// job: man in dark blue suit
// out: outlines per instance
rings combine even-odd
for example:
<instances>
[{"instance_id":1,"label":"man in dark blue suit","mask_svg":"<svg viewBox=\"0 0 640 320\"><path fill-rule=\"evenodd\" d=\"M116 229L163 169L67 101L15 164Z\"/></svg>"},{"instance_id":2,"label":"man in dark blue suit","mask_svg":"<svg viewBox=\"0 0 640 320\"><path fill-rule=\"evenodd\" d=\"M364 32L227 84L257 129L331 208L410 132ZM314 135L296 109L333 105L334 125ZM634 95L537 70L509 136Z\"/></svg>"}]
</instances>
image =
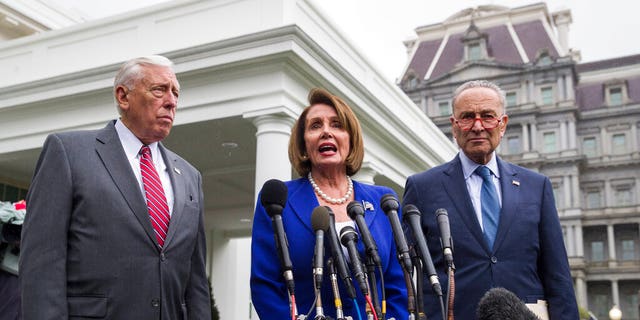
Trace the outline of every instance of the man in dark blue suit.
<instances>
[{"instance_id":1,"label":"man in dark blue suit","mask_svg":"<svg viewBox=\"0 0 640 320\"><path fill-rule=\"evenodd\" d=\"M495 84L482 80L466 82L456 90L452 101L453 111L450 120L453 134L461 151L452 161L408 178L403 203L416 205L422 213L422 224L441 283L447 283L446 266L440 243L440 234L434 212L440 208L447 209L454 247L455 283L454 315L456 319L476 320L476 308L483 294L493 287L503 287L515 294L526 303L536 304L540 300L544 300L547 306L549 319L575 320L579 318L570 270L550 181L543 175L501 160L495 152L506 130L508 117L505 113L505 93ZM429 319L441 319L439 301L427 286L424 292L425 310ZM481 170L486 170L486 177L481 177Z\"/></svg>"}]
</instances>

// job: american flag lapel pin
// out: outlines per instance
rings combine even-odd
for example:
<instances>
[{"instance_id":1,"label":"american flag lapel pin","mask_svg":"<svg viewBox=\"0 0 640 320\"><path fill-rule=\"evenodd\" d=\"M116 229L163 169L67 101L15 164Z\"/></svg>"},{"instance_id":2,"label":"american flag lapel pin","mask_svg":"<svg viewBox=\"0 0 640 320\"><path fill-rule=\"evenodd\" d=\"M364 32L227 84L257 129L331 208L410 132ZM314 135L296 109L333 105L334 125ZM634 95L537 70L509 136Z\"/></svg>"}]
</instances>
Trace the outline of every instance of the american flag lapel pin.
<instances>
[{"instance_id":1,"label":"american flag lapel pin","mask_svg":"<svg viewBox=\"0 0 640 320\"><path fill-rule=\"evenodd\" d=\"M369 201L362 200L363 208L364 206L365 211L367 210L374 211L374 207L372 203L368 202Z\"/></svg>"},{"instance_id":2,"label":"american flag lapel pin","mask_svg":"<svg viewBox=\"0 0 640 320\"><path fill-rule=\"evenodd\" d=\"M520 186L520 182L517 180L512 180L512 184L516 186Z\"/></svg>"}]
</instances>

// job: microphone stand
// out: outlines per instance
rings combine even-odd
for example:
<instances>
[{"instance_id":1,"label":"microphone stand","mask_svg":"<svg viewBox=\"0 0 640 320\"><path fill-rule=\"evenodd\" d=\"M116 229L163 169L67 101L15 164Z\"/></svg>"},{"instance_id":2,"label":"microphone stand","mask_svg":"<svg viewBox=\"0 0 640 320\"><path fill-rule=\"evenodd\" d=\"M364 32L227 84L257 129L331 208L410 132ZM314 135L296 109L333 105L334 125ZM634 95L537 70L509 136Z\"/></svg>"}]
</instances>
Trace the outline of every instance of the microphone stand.
<instances>
[{"instance_id":1,"label":"microphone stand","mask_svg":"<svg viewBox=\"0 0 640 320\"><path fill-rule=\"evenodd\" d=\"M367 268L367 277L369 281L370 295L375 310L373 310L378 316L379 319L382 319L382 314L380 304L376 282L376 277L375 270L376 266L375 262L371 256L367 254L366 270Z\"/></svg>"},{"instance_id":2,"label":"microphone stand","mask_svg":"<svg viewBox=\"0 0 640 320\"><path fill-rule=\"evenodd\" d=\"M427 320L426 315L424 311L424 294L423 290L424 286L424 282L422 264L420 258L417 254L413 245L410 249L410 255L413 262L416 278L416 292L415 297L416 302L417 319L422 320Z\"/></svg>"}]
</instances>

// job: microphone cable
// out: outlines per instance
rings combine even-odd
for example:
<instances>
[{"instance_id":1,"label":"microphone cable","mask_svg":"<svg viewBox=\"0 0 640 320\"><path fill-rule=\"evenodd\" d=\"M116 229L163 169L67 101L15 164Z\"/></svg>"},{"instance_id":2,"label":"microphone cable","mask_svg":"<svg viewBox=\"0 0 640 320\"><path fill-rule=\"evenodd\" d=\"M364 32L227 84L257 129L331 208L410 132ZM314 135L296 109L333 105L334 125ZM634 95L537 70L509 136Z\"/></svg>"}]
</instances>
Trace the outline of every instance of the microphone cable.
<instances>
[{"instance_id":1,"label":"microphone cable","mask_svg":"<svg viewBox=\"0 0 640 320\"><path fill-rule=\"evenodd\" d=\"M454 320L454 313L453 315L454 307L455 285L454 272L454 268L450 266L449 269L449 274L448 278L449 286L449 293L447 296L447 302L448 314L446 319L449 320Z\"/></svg>"},{"instance_id":2,"label":"microphone cable","mask_svg":"<svg viewBox=\"0 0 640 320\"><path fill-rule=\"evenodd\" d=\"M376 312L375 311L373 304L369 295L364 295L366 301L368 306L373 310L372 315L373 313L374 320L378 320L378 316Z\"/></svg>"}]
</instances>

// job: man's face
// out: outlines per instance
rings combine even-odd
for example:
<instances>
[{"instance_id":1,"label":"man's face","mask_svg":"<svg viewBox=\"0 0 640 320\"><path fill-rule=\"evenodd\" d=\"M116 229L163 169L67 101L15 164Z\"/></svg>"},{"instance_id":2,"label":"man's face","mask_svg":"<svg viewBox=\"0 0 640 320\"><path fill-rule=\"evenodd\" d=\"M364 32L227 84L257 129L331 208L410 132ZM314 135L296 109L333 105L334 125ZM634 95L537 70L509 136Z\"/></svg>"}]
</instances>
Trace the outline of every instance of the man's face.
<instances>
[{"instance_id":1,"label":"man's face","mask_svg":"<svg viewBox=\"0 0 640 320\"><path fill-rule=\"evenodd\" d=\"M175 116L179 92L179 84L174 73L170 68L161 66L140 66L142 75L129 89L124 86L119 86L116 90L116 97L120 105L122 122L145 144L162 140L169 135Z\"/></svg>"},{"instance_id":2,"label":"man's face","mask_svg":"<svg viewBox=\"0 0 640 320\"><path fill-rule=\"evenodd\" d=\"M481 164L485 164L489 162L492 152L497 148L506 129L508 117L503 114L504 110L497 93L492 89L480 87L466 89L458 97L453 106L453 115L450 119L452 126L453 135L462 151L471 159L477 163ZM469 125L465 125L465 122L474 121Z\"/></svg>"}]
</instances>

